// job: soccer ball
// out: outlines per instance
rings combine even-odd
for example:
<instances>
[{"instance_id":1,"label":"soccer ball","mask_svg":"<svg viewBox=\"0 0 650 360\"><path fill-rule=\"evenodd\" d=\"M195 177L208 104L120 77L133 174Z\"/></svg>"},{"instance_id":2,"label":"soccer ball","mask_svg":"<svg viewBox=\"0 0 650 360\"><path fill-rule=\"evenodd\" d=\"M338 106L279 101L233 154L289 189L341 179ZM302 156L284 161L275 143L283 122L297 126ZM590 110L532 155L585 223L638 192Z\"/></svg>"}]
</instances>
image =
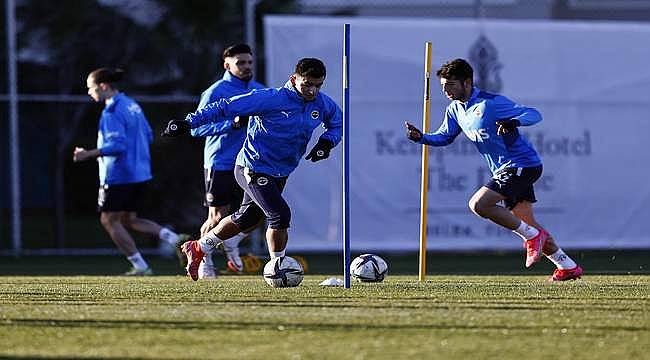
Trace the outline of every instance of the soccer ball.
<instances>
[{"instance_id":1,"label":"soccer ball","mask_svg":"<svg viewBox=\"0 0 650 360\"><path fill-rule=\"evenodd\" d=\"M299 262L288 256L272 258L264 267L264 279L271 287L294 287L299 285L303 279L303 269Z\"/></svg>"},{"instance_id":2,"label":"soccer ball","mask_svg":"<svg viewBox=\"0 0 650 360\"><path fill-rule=\"evenodd\" d=\"M352 277L362 282L382 282L388 271L388 265L382 258L377 255L371 254L364 254L355 258L351 263L350 270Z\"/></svg>"}]
</instances>

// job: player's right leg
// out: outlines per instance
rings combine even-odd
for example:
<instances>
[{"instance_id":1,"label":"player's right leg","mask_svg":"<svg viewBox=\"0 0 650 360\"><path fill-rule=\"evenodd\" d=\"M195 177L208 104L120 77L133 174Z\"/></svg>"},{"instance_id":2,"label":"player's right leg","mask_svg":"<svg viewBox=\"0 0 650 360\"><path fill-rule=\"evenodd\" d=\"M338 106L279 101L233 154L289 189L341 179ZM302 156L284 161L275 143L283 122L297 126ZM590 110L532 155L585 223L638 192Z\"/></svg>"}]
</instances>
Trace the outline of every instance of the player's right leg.
<instances>
[{"instance_id":1,"label":"player's right leg","mask_svg":"<svg viewBox=\"0 0 650 360\"><path fill-rule=\"evenodd\" d=\"M556 266L556 270L547 281L563 281L577 279L581 277L583 273L583 269L570 257L557 245L550 233L543 248L544 255ZM512 213L523 221L537 228L541 231L545 231L543 227L537 222L534 216L532 202L524 200L517 203L512 209Z\"/></svg>"},{"instance_id":2,"label":"player's right leg","mask_svg":"<svg viewBox=\"0 0 650 360\"><path fill-rule=\"evenodd\" d=\"M132 264L133 268L124 275L151 275L152 272L148 264L139 252L133 239L126 229L123 223L123 219L128 216L128 213L135 210L137 206L137 200L133 198L134 184L125 184L121 185L105 185L100 187L98 199L98 210L100 213L100 222L109 235L111 239Z\"/></svg>"},{"instance_id":3,"label":"player's right leg","mask_svg":"<svg viewBox=\"0 0 650 360\"><path fill-rule=\"evenodd\" d=\"M542 249L548 236L546 231L538 229L517 217L508 210L523 196L532 192L531 202L535 202L532 185L542 174L542 166L528 168L506 168L496 173L489 182L475 193L470 200L470 207L477 215L487 218L500 225L514 232L524 240L524 247L526 251L525 267L529 267L538 262L542 255ZM497 205L501 200L505 202L506 207Z\"/></svg>"},{"instance_id":4,"label":"player's right leg","mask_svg":"<svg viewBox=\"0 0 650 360\"><path fill-rule=\"evenodd\" d=\"M274 177L267 174L259 173L254 173L246 169L240 167L236 167L235 172L235 178L245 192L244 198L250 197L263 212L267 220L268 226L266 233L267 242L271 257L279 257L284 255L288 238L288 232L291 216L291 212L287 203L282 196L282 193L286 184L287 177Z\"/></svg>"},{"instance_id":5,"label":"player's right leg","mask_svg":"<svg viewBox=\"0 0 650 360\"><path fill-rule=\"evenodd\" d=\"M205 235L212 228L218 224L221 219L230 214L241 205L244 191L236 181L233 170L222 170L206 169L204 174L206 191L206 195L203 204L209 208L208 216L201 229L201 236ZM248 235L242 232L230 238L223 241L221 248L226 256L227 265L230 270L236 273L241 273L244 267L244 265L239 255L239 242ZM206 255L204 262L201 266L199 273L200 278L208 277L209 268L212 261L211 255ZM203 269L208 269L205 273L201 271Z\"/></svg>"}]
</instances>

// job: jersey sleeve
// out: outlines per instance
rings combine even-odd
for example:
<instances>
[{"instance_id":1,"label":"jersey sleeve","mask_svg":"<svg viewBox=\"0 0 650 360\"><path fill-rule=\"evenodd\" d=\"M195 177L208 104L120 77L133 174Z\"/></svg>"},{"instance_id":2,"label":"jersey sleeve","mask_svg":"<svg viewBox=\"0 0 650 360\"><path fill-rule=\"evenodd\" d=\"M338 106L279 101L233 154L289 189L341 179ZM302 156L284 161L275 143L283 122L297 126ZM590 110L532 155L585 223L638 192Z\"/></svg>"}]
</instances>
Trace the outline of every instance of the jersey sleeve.
<instances>
[{"instance_id":1,"label":"jersey sleeve","mask_svg":"<svg viewBox=\"0 0 650 360\"><path fill-rule=\"evenodd\" d=\"M218 136L226 132L232 128L232 123L227 121L212 123L208 123L195 128L192 128L190 132L192 137ZM213 101L217 101L223 97L215 90L207 90L202 93L199 104L197 108L197 111L203 108Z\"/></svg>"},{"instance_id":2,"label":"jersey sleeve","mask_svg":"<svg viewBox=\"0 0 650 360\"><path fill-rule=\"evenodd\" d=\"M447 108L444 119L438 130L432 133L423 134L420 143L433 146L443 146L451 144L460 133L462 130L458 124L452 111L448 108Z\"/></svg>"},{"instance_id":3,"label":"jersey sleeve","mask_svg":"<svg viewBox=\"0 0 650 360\"><path fill-rule=\"evenodd\" d=\"M343 127L342 111L334 101L328 98L326 98L327 111L323 121L323 127L327 130L319 137L329 141L335 146L340 142L342 135L342 125Z\"/></svg>"},{"instance_id":4,"label":"jersey sleeve","mask_svg":"<svg viewBox=\"0 0 650 360\"><path fill-rule=\"evenodd\" d=\"M228 98L224 98L208 104L195 112L188 114L185 119L190 123L190 128L194 129L200 126L211 123L221 123L225 126L232 126L232 120L235 116L242 115L253 115L260 114L278 107L282 101L281 97L277 96L278 89L262 89L260 90L254 90L248 93Z\"/></svg>"},{"instance_id":5,"label":"jersey sleeve","mask_svg":"<svg viewBox=\"0 0 650 360\"><path fill-rule=\"evenodd\" d=\"M126 151L127 147L126 142L126 135L124 119L115 112L111 114L104 115L100 129L104 140L102 147L98 150L102 156L116 156Z\"/></svg>"},{"instance_id":6,"label":"jersey sleeve","mask_svg":"<svg viewBox=\"0 0 650 360\"><path fill-rule=\"evenodd\" d=\"M541 121L542 117L539 111L534 108L525 106L515 103L506 97L499 95L492 100L495 110L495 116L497 120L512 119L518 120L522 126L527 126L535 124Z\"/></svg>"}]
</instances>

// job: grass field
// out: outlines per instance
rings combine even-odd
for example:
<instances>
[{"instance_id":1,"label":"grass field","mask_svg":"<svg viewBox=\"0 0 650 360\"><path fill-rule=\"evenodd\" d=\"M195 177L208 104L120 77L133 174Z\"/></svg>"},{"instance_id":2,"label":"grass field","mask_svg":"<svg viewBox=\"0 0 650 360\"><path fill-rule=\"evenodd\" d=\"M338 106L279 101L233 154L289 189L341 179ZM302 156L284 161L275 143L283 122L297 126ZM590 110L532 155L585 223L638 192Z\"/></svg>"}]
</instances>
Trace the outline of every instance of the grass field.
<instances>
[{"instance_id":1,"label":"grass field","mask_svg":"<svg viewBox=\"0 0 650 360\"><path fill-rule=\"evenodd\" d=\"M16 268L35 268L25 265L25 259L4 258L0 267L0 319L0 358L31 358L200 359L504 359L647 359L650 346L650 277L645 269L631 272L618 269L615 275L586 275L582 280L563 283L546 283L545 267L531 275L430 275L425 283L418 283L413 275L389 275L382 284L354 284L350 290L317 286L328 275L319 271L319 259L309 258L317 274L307 276L300 288L272 289L258 276L223 276L213 281L193 282L178 274L140 278L108 276L49 275L36 271L36 276L18 276ZM48 262L52 273L66 272L67 258L50 257L34 261L36 270ZM94 265L124 264L123 260L115 257L97 257ZM473 268L465 256L448 260ZM521 267L519 256L500 258L500 263L516 262ZM399 267L400 258L388 258L392 266ZM164 260L156 260L157 267L163 269ZM476 262L480 259L489 264L485 258L468 257ZM62 264L55 270L50 267L58 262ZM645 265L648 257L637 260Z\"/></svg>"}]
</instances>

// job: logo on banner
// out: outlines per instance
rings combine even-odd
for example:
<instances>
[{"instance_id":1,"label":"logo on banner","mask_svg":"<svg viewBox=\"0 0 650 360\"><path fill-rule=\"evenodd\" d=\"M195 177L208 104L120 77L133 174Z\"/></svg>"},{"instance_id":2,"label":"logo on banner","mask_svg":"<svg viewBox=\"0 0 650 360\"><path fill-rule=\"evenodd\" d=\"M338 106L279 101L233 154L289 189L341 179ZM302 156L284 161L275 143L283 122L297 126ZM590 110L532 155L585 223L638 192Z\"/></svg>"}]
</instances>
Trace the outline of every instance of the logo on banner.
<instances>
[{"instance_id":1,"label":"logo on banner","mask_svg":"<svg viewBox=\"0 0 650 360\"><path fill-rule=\"evenodd\" d=\"M480 35L478 39L472 45L469 51L469 59L474 69L475 85L482 90L499 93L503 86L501 78L499 73L503 65L499 62L498 55L498 50L490 40L484 35Z\"/></svg>"}]
</instances>

